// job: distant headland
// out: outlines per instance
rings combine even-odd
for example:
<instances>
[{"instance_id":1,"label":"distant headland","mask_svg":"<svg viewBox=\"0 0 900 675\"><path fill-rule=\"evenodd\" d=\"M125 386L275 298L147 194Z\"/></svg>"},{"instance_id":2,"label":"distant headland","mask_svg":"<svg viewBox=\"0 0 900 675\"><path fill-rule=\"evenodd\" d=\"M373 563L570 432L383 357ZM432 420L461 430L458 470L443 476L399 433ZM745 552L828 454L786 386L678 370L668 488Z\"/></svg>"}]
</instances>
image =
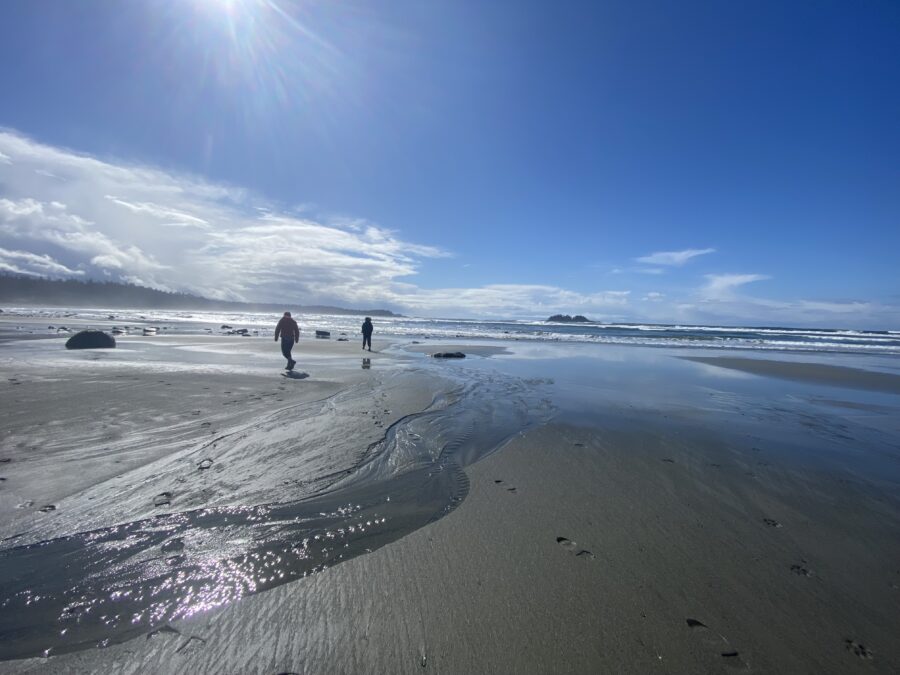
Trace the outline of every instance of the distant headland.
<instances>
[{"instance_id":1,"label":"distant headland","mask_svg":"<svg viewBox=\"0 0 900 675\"><path fill-rule=\"evenodd\" d=\"M70 279L60 280L11 274L0 274L0 303L40 306L88 307L150 309L167 309L263 312L281 312L287 309L303 313L342 314L363 315L382 317L397 317L402 315L383 309L352 309L323 305L297 305L289 297L282 303L253 303L215 300L185 293L167 292L136 285L110 282L83 281Z\"/></svg>"},{"instance_id":2,"label":"distant headland","mask_svg":"<svg viewBox=\"0 0 900 675\"><path fill-rule=\"evenodd\" d=\"M582 315L573 316L560 314L556 314L549 317L546 321L549 322L576 323L591 322L589 319Z\"/></svg>"}]
</instances>

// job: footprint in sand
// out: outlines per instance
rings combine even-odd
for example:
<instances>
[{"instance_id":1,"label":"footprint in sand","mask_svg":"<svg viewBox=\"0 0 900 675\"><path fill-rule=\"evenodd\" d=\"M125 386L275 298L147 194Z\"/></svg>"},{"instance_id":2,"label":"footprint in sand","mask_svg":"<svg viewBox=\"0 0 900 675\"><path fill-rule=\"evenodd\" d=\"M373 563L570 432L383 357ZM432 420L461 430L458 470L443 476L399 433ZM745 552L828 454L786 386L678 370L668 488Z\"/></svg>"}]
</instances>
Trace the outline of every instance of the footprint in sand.
<instances>
[{"instance_id":1,"label":"footprint in sand","mask_svg":"<svg viewBox=\"0 0 900 675\"><path fill-rule=\"evenodd\" d=\"M868 660L873 658L873 653L863 645L851 639L845 639L845 646L847 650L859 658Z\"/></svg>"},{"instance_id":2,"label":"footprint in sand","mask_svg":"<svg viewBox=\"0 0 900 675\"><path fill-rule=\"evenodd\" d=\"M799 576L810 577L814 574L806 567L807 561L801 558L800 563L791 565L790 568L791 572Z\"/></svg>"},{"instance_id":3,"label":"footprint in sand","mask_svg":"<svg viewBox=\"0 0 900 675\"><path fill-rule=\"evenodd\" d=\"M589 559L593 559L596 557L591 552L585 549L581 549L576 542L564 537L559 536L555 539L559 545L577 557Z\"/></svg>"},{"instance_id":4,"label":"footprint in sand","mask_svg":"<svg viewBox=\"0 0 900 675\"><path fill-rule=\"evenodd\" d=\"M174 553L179 552L183 550L185 546L183 539L179 537L176 537L164 543L160 548L163 553Z\"/></svg>"},{"instance_id":5,"label":"footprint in sand","mask_svg":"<svg viewBox=\"0 0 900 675\"><path fill-rule=\"evenodd\" d=\"M740 657L739 652L733 648L725 637L715 632L702 622L688 617L686 623L691 632L700 643L712 653L718 653L721 663L730 668L745 670L749 669Z\"/></svg>"},{"instance_id":6,"label":"footprint in sand","mask_svg":"<svg viewBox=\"0 0 900 675\"><path fill-rule=\"evenodd\" d=\"M46 513L54 511L58 508L55 506L57 505L50 504L40 507L39 511Z\"/></svg>"},{"instance_id":7,"label":"footprint in sand","mask_svg":"<svg viewBox=\"0 0 900 675\"><path fill-rule=\"evenodd\" d=\"M513 494L516 494L517 490L517 488L512 486L506 486L502 480L496 479L494 481L495 484L502 486L509 492Z\"/></svg>"},{"instance_id":8,"label":"footprint in sand","mask_svg":"<svg viewBox=\"0 0 900 675\"><path fill-rule=\"evenodd\" d=\"M155 507L159 507L168 505L171 503L172 493L167 491L160 494L155 497L153 503Z\"/></svg>"},{"instance_id":9,"label":"footprint in sand","mask_svg":"<svg viewBox=\"0 0 900 675\"><path fill-rule=\"evenodd\" d=\"M763 521L767 526L775 528L780 528L782 527L781 523L773 519L769 518L763 518Z\"/></svg>"},{"instance_id":10,"label":"footprint in sand","mask_svg":"<svg viewBox=\"0 0 900 675\"><path fill-rule=\"evenodd\" d=\"M177 654L190 654L197 651L206 644L206 640L196 636L192 636L175 650Z\"/></svg>"}]
</instances>

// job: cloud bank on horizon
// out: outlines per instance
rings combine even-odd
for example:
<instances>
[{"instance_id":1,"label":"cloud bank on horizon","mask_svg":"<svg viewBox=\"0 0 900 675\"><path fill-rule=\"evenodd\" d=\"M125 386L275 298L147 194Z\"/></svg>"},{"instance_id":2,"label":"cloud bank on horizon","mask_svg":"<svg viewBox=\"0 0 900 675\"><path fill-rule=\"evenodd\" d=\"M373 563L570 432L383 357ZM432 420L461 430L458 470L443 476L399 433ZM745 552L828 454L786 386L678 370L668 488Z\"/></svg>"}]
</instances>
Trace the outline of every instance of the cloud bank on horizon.
<instances>
[{"instance_id":1,"label":"cloud bank on horizon","mask_svg":"<svg viewBox=\"0 0 900 675\"><path fill-rule=\"evenodd\" d=\"M665 275L717 253L712 247L646 253L632 259L642 266L627 271L659 276L658 290L636 292L620 288L582 292L545 284L492 284L469 288L425 288L415 283L416 275L433 259L452 257L454 252L407 240L398 233L367 220L342 217L312 217L306 211L281 207L248 190L131 162L107 160L40 143L13 130L0 130L0 271L17 274L114 280L226 300L379 307L425 316L475 316L536 318L561 311L583 313L600 320L714 323L728 322L898 327L898 309L871 302L774 301L741 293L745 286L770 279L761 273L725 273L697 275L695 285L672 290Z\"/></svg>"}]
</instances>

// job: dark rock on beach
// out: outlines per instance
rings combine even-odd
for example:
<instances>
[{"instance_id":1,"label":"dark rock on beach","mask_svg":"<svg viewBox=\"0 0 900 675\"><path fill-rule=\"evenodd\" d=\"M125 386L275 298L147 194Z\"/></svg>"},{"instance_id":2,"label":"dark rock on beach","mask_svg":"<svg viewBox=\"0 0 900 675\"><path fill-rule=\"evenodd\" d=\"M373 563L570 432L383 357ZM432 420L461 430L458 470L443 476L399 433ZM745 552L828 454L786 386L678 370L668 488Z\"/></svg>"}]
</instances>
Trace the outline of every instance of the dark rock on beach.
<instances>
[{"instance_id":1,"label":"dark rock on beach","mask_svg":"<svg viewBox=\"0 0 900 675\"><path fill-rule=\"evenodd\" d=\"M316 330L315 333L315 337L317 338L326 339L330 338L330 331L320 330Z\"/></svg>"},{"instance_id":2,"label":"dark rock on beach","mask_svg":"<svg viewBox=\"0 0 900 675\"><path fill-rule=\"evenodd\" d=\"M85 330L77 333L68 339L65 345L67 349L89 349L112 348L116 348L116 341L114 337L98 330Z\"/></svg>"},{"instance_id":3,"label":"dark rock on beach","mask_svg":"<svg viewBox=\"0 0 900 675\"><path fill-rule=\"evenodd\" d=\"M433 358L464 358L467 356L461 352L446 352L444 353L438 353L432 354Z\"/></svg>"}]
</instances>

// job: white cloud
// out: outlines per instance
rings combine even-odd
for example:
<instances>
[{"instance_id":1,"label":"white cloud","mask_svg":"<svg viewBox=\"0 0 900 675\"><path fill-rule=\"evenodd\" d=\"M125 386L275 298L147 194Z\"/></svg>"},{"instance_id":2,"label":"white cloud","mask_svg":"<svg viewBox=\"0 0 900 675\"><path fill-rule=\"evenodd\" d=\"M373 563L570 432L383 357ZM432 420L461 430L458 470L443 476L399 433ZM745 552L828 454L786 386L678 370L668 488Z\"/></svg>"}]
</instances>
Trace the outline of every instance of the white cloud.
<instances>
[{"instance_id":1,"label":"white cloud","mask_svg":"<svg viewBox=\"0 0 900 675\"><path fill-rule=\"evenodd\" d=\"M677 266L682 266L693 258L715 252L715 248L707 248L703 249L688 249L680 251L657 252L634 259L638 262L650 265Z\"/></svg>"},{"instance_id":2,"label":"white cloud","mask_svg":"<svg viewBox=\"0 0 900 675\"><path fill-rule=\"evenodd\" d=\"M0 270L19 273L106 278L225 299L390 308L408 313L445 316L507 316L538 317L558 312L581 313L592 318L696 322L867 323L878 326L880 316L897 325L897 310L874 303L814 301L781 302L739 295L743 286L769 277L758 274L708 274L702 287L692 291L667 288L666 293L620 290L581 292L546 284L485 284L470 288L424 288L413 282L427 260L450 254L434 246L407 241L400 234L359 217L313 217L313 205L281 207L243 189L131 163L108 161L43 144L0 128ZM610 274L638 272L654 275L683 264L714 249L690 249L683 251L654 253L636 260L647 267L613 269Z\"/></svg>"},{"instance_id":3,"label":"white cloud","mask_svg":"<svg viewBox=\"0 0 900 675\"><path fill-rule=\"evenodd\" d=\"M734 289L749 283L770 279L768 275L754 274L710 274L705 276L707 283L701 290L701 294L705 299L714 300L730 297Z\"/></svg>"},{"instance_id":4,"label":"white cloud","mask_svg":"<svg viewBox=\"0 0 900 675\"><path fill-rule=\"evenodd\" d=\"M405 241L395 233L363 219L337 218L323 223L294 215L240 189L144 166L105 161L36 142L15 133L0 130L0 152L11 161L0 165L3 194L0 200L0 246L70 259L88 274L116 279L140 279L142 283L159 288L172 288L224 299L271 301L286 298L306 304L322 302L355 305L403 300L391 287L400 279L417 273L422 259L448 255L438 248Z\"/></svg>"},{"instance_id":5,"label":"white cloud","mask_svg":"<svg viewBox=\"0 0 900 675\"><path fill-rule=\"evenodd\" d=\"M124 207L135 213L146 213L165 221L173 221L164 223L165 225L188 226L195 226L205 228L209 226L208 222L200 218L172 209L155 204L149 203L132 203L115 197L111 195L106 195L107 199L114 203Z\"/></svg>"},{"instance_id":6,"label":"white cloud","mask_svg":"<svg viewBox=\"0 0 900 675\"><path fill-rule=\"evenodd\" d=\"M10 272L37 275L62 276L79 276L85 273L81 270L71 269L46 254L40 255L25 251L0 248L0 268Z\"/></svg>"}]
</instances>

